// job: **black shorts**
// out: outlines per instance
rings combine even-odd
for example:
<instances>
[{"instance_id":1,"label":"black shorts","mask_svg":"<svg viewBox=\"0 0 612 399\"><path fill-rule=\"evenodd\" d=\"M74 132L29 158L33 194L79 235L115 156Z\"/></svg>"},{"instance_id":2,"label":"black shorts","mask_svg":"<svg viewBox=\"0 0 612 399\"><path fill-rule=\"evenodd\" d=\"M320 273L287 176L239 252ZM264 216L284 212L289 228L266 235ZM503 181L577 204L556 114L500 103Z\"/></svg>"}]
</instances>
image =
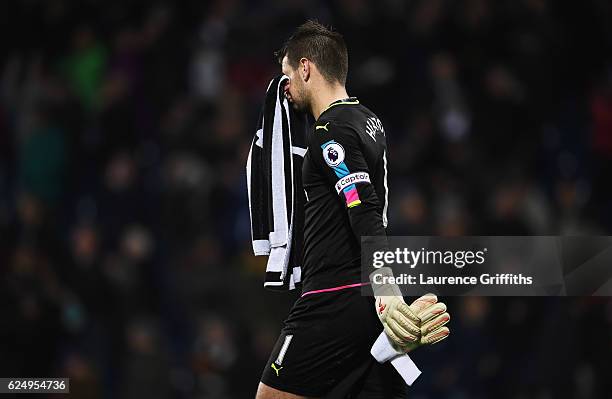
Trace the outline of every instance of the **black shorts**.
<instances>
[{"instance_id":1,"label":"black shorts","mask_svg":"<svg viewBox=\"0 0 612 399\"><path fill-rule=\"evenodd\" d=\"M379 364L370 353L371 347L383 329L375 311L373 297L361 296L361 288L355 287L337 291L314 294L299 298L293 306L264 370L261 381L265 384L278 390L304 396L335 398L394 398L405 397L406 384L390 363Z\"/></svg>"}]
</instances>

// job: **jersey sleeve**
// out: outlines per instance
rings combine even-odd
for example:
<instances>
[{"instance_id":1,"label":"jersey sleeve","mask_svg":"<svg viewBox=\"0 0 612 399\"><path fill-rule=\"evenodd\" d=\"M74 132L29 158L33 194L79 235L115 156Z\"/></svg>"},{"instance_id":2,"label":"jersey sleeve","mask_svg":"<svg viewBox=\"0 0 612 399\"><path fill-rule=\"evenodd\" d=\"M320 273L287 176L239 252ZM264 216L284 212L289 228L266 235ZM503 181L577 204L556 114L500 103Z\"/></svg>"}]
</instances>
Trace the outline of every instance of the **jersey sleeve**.
<instances>
[{"instance_id":1,"label":"jersey sleeve","mask_svg":"<svg viewBox=\"0 0 612 399\"><path fill-rule=\"evenodd\" d=\"M381 206L374 187L371 181L370 171L361 147L358 134L351 127L331 122L319 122L315 124L315 130L311 139L311 155L319 165L326 177L327 182L332 190L339 196L345 205L353 232L360 243L362 236L386 236L382 218Z\"/></svg>"}]
</instances>

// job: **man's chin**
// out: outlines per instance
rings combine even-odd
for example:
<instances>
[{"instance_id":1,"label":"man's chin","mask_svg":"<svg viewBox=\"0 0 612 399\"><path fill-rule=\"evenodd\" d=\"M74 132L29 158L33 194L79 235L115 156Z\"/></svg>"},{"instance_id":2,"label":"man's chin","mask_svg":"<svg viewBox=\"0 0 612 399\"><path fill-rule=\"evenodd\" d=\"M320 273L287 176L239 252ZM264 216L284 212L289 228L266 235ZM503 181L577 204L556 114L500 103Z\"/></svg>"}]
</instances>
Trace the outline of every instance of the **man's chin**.
<instances>
[{"instance_id":1,"label":"man's chin","mask_svg":"<svg viewBox=\"0 0 612 399\"><path fill-rule=\"evenodd\" d=\"M303 104L295 103L297 102L292 102L291 104L294 110L300 112L305 112L306 110L305 106Z\"/></svg>"}]
</instances>

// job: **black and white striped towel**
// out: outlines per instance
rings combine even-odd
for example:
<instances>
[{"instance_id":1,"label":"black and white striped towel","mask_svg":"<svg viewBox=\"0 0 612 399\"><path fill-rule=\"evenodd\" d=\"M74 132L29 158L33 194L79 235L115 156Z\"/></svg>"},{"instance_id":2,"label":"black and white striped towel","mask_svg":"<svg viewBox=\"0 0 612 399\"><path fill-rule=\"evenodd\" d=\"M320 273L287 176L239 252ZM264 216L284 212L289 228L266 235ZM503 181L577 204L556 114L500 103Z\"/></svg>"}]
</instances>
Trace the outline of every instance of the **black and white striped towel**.
<instances>
[{"instance_id":1,"label":"black and white striped towel","mask_svg":"<svg viewBox=\"0 0 612 399\"><path fill-rule=\"evenodd\" d=\"M303 236L305 196L302 184L302 164L306 149L305 140L309 123L307 115L295 111L290 105L284 95L284 86L289 77L283 75L273 79L268 86L262 111L260 115L255 136L250 149L246 167L253 250L256 256L268 255L264 287L275 290L292 290L301 280L301 268L303 256Z\"/></svg>"}]
</instances>

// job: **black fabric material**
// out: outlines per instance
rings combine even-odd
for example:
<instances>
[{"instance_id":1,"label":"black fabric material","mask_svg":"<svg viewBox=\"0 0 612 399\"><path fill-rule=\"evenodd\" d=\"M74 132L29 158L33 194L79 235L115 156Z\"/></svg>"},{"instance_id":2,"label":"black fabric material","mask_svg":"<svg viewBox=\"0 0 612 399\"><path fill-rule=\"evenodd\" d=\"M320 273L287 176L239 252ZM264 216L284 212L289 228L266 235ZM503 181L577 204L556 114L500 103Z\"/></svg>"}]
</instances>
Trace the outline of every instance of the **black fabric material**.
<instances>
[{"instance_id":1,"label":"black fabric material","mask_svg":"<svg viewBox=\"0 0 612 399\"><path fill-rule=\"evenodd\" d=\"M351 98L333 103L320 116L307 138L308 151L304 157L303 172L303 184L309 201L305 204L304 263L302 278L304 290L313 290L339 285L364 282L361 270L361 241L364 236L378 237L374 244L379 244L382 251L387 245L384 217L387 198L385 156L387 149L385 133L378 117L355 98ZM354 185L360 204L349 207L349 198L343 189L339 194L335 186L345 177L356 172L367 173L371 182L358 182ZM327 158L330 142L337 152L336 164ZM371 264L371 260L365 259L363 264Z\"/></svg>"},{"instance_id":2,"label":"black fabric material","mask_svg":"<svg viewBox=\"0 0 612 399\"><path fill-rule=\"evenodd\" d=\"M331 292L308 295L297 300L285 322L277 342L263 371L262 382L269 386L282 391L309 397L340 398L386 398L405 397L406 384L390 363L380 365L370 354L371 346L382 331L382 327L374 309L373 297L361 296L361 289L357 287ZM279 365L277 360L287 335L292 335L291 340ZM274 362L277 373L272 366Z\"/></svg>"}]
</instances>

